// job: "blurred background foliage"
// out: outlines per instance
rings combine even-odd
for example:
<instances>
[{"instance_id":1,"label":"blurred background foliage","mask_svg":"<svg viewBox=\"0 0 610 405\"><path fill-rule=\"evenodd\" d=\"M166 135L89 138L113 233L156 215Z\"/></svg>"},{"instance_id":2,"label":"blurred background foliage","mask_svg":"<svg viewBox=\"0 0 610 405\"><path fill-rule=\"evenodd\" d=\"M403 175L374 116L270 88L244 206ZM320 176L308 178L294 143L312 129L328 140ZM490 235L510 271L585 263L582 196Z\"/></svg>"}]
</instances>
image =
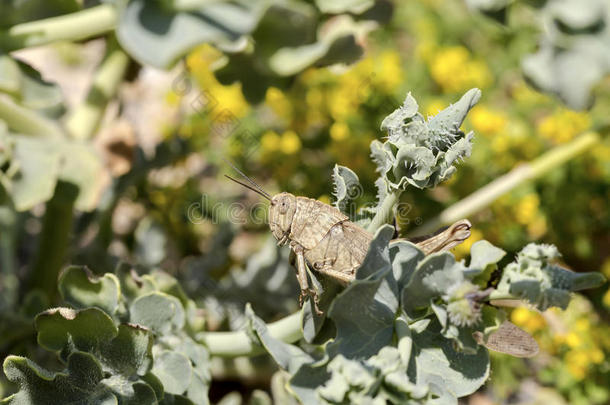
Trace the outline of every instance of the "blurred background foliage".
<instances>
[{"instance_id":1,"label":"blurred background foliage","mask_svg":"<svg viewBox=\"0 0 610 405\"><path fill-rule=\"evenodd\" d=\"M336 163L356 171L364 188L357 201L361 204L375 201L375 168L369 157L370 141L381 138L380 121L400 104L408 90L419 100L422 114L435 114L472 87L481 88L483 95L463 126L475 132L473 152L451 179L432 190L411 190L402 197L408 208L398 225L403 236L416 231L420 224L517 166L591 131L603 136L589 151L536 180L520 185L468 219L474 224L472 236L454 252L464 258L473 242L483 238L508 251L507 262L529 241L554 243L563 254L563 264L576 271L600 271L610 278L610 139L608 133L610 102L610 79L601 67L594 81L582 83L589 76L576 68L550 72L543 70L561 64L528 62L530 55L553 46L566 46L579 55L582 48L593 54L584 38L610 13L610 3L601 1L595 22L570 31L562 21L560 34L542 25L546 20L559 21L564 14L550 3L570 3L584 14L585 6L566 2L455 1L425 0L393 3L376 2L376 29L362 22L371 15L351 12L340 21L359 33L346 43L333 33L324 48L331 54L335 40L349 62L358 58L360 46L364 57L350 66L315 67L328 54L316 49L318 57L288 66L271 60L279 48L299 43L297 39L271 37L262 26L253 34L263 46L246 55L227 52L227 43L204 44L188 51L184 61L166 72L130 64L117 101L110 103L92 147L103 158L106 176L82 187L99 196L96 204L79 198L75 206L82 210L68 226L72 232L64 262L89 265L99 273L111 271L119 260L165 269L179 279L186 292L205 308L208 330L237 329L243 326L245 301L267 322L297 310L297 284L285 250L279 250L269 238L264 205L253 195L226 181L221 174L229 170L220 157L227 156L271 193L286 191L331 203L332 186L329 178ZM610 290L605 286L573 301L565 312L549 310L542 314L523 308L513 310L511 320L535 336L542 346L540 356L524 361L494 354L491 378L484 388L468 400L471 404L512 403L604 404L610 402ZM33 348L32 325L25 320L54 302L55 297L28 293L31 286L22 283L39 241L54 200L44 205L59 178L61 188L63 156L86 153L62 144L53 150L55 170L41 186L49 190L45 198L34 201L15 216L9 208L0 207L2 261L0 310L15 313L2 316L1 353L28 354ZM104 44L94 41L87 43L60 42L32 52L23 50L19 57L38 68L45 78L59 83L69 106L78 105L85 96L78 78L88 75L104 53ZM256 358L257 364L216 361L210 395L215 401L234 389L248 395L255 388L269 389L272 364ZM19 103L58 118L65 108L56 98L57 87L47 86L37 105L19 88ZM166 68L181 55L155 55L154 46L131 55L140 61ZM28 147L7 143L4 126L0 126L0 167L8 174L6 152ZM117 31L119 42L129 51L129 35L140 35L127 27ZM316 23L299 26L309 38L316 35ZM90 165L70 167L70 173L93 170ZM606 30L599 35L602 50L609 45ZM269 16L271 24L279 21L290 27L280 14ZM3 28L22 21L16 12L16 21L0 20ZM40 78L22 82L28 89L40 82ZM59 14L77 10L66 2ZM553 76L555 86L538 79ZM308 17L312 1L300 11ZM234 200L246 204L248 211L239 209ZM13 388L3 384L0 397ZM279 65L288 70L268 73ZM25 78L33 74L21 66ZM578 87L561 86L566 80Z\"/></svg>"}]
</instances>

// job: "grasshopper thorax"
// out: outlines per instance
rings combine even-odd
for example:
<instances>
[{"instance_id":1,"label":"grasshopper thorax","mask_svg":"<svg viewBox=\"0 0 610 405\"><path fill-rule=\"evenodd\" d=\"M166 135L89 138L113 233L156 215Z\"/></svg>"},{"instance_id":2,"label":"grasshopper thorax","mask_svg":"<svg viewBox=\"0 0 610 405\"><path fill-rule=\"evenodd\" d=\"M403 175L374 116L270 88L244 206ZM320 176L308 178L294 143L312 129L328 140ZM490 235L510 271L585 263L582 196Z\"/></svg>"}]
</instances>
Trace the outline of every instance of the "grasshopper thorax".
<instances>
[{"instance_id":1,"label":"grasshopper thorax","mask_svg":"<svg viewBox=\"0 0 610 405\"><path fill-rule=\"evenodd\" d=\"M286 243L290 231L297 206L297 200L294 195L286 192L282 192L274 196L271 200L269 207L269 225L273 235L276 239L282 243Z\"/></svg>"}]
</instances>

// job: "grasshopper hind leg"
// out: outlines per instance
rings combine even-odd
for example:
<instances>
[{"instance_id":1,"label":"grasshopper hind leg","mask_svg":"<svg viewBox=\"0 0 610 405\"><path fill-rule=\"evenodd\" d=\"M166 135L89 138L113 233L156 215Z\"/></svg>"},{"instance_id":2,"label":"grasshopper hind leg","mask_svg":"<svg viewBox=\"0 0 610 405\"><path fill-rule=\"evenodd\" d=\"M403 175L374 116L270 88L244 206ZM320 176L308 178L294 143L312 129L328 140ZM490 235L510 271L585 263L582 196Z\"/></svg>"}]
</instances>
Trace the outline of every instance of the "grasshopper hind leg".
<instances>
[{"instance_id":1,"label":"grasshopper hind leg","mask_svg":"<svg viewBox=\"0 0 610 405\"><path fill-rule=\"evenodd\" d=\"M299 298L299 305L302 307L306 299L310 297L313 299L314 307L315 311L318 315L322 315L323 313L318 306L319 302L319 298L315 290L309 287L307 275L307 266L304 255L303 248L299 245L294 245L292 248L294 252L296 257L297 271L297 278L301 291Z\"/></svg>"}]
</instances>

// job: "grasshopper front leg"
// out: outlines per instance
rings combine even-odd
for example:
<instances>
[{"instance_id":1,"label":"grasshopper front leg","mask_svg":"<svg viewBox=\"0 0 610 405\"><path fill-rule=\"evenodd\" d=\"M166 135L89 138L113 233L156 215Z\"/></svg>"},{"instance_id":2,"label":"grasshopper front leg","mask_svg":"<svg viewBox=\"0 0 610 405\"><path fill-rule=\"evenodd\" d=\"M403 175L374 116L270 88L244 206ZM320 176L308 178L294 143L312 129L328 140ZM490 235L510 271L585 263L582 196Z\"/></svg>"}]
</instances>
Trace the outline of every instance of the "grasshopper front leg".
<instances>
[{"instance_id":1,"label":"grasshopper front leg","mask_svg":"<svg viewBox=\"0 0 610 405\"><path fill-rule=\"evenodd\" d=\"M304 251L303 247L297 244L293 244L292 248L296 256L297 262L297 278L301 291L299 299L299 304L301 308L305 300L309 297L313 298L315 312L319 315L322 315L323 312L319 310L318 305L319 299L316 291L310 288L308 283L307 272L306 264L304 256Z\"/></svg>"}]
</instances>

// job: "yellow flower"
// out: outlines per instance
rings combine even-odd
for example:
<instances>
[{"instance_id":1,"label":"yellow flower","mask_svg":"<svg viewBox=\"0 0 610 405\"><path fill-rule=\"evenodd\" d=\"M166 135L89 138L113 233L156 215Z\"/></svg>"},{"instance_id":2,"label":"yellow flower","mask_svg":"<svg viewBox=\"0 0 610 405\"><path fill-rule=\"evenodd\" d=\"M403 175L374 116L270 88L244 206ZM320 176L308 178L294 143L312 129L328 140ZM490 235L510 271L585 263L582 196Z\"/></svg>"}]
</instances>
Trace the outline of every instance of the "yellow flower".
<instances>
[{"instance_id":1,"label":"yellow flower","mask_svg":"<svg viewBox=\"0 0 610 405\"><path fill-rule=\"evenodd\" d=\"M492 150L498 154L503 154L509 149L510 145L510 141L509 137L505 134L498 134L492 138L491 145Z\"/></svg>"},{"instance_id":2,"label":"yellow flower","mask_svg":"<svg viewBox=\"0 0 610 405\"><path fill-rule=\"evenodd\" d=\"M331 204L331 200L329 196L325 194L321 195L320 195L317 200L326 204Z\"/></svg>"},{"instance_id":3,"label":"yellow flower","mask_svg":"<svg viewBox=\"0 0 610 405\"><path fill-rule=\"evenodd\" d=\"M379 85L385 92L393 92L404 80L404 76L400 56L398 52L390 50L386 50L379 55L379 59L381 66L380 72L376 76Z\"/></svg>"},{"instance_id":4,"label":"yellow flower","mask_svg":"<svg viewBox=\"0 0 610 405\"><path fill-rule=\"evenodd\" d=\"M473 243L479 240L483 239L483 235L481 231L477 229L471 229L471 233L470 237L460 244L454 248L454 254L458 260L467 256L470 252L471 247Z\"/></svg>"},{"instance_id":5,"label":"yellow flower","mask_svg":"<svg viewBox=\"0 0 610 405\"><path fill-rule=\"evenodd\" d=\"M490 134L497 134L505 129L507 125L507 119L504 113L492 110L484 106L477 106L472 109L469 115L470 120L475 130L483 134L489 135Z\"/></svg>"},{"instance_id":6,"label":"yellow flower","mask_svg":"<svg viewBox=\"0 0 610 405\"><path fill-rule=\"evenodd\" d=\"M522 327L530 333L533 333L544 328L546 323L542 315L537 312L528 309L524 307L520 307L513 310L511 314L511 321L517 325Z\"/></svg>"},{"instance_id":7,"label":"yellow flower","mask_svg":"<svg viewBox=\"0 0 610 405\"><path fill-rule=\"evenodd\" d=\"M566 339L566 343L569 347L574 348L579 347L582 343L582 341L578 334L572 331L567 334Z\"/></svg>"},{"instance_id":8,"label":"yellow flower","mask_svg":"<svg viewBox=\"0 0 610 405\"><path fill-rule=\"evenodd\" d=\"M610 308L610 289L608 289L604 295L602 299L603 304L608 308Z\"/></svg>"},{"instance_id":9,"label":"yellow flower","mask_svg":"<svg viewBox=\"0 0 610 405\"><path fill-rule=\"evenodd\" d=\"M590 329L591 324L589 320L587 319L579 319L575 322L574 327L574 329L579 332L582 333L588 333Z\"/></svg>"},{"instance_id":10,"label":"yellow flower","mask_svg":"<svg viewBox=\"0 0 610 405\"><path fill-rule=\"evenodd\" d=\"M297 152L301 149L301 143L300 139L294 131L290 130L283 133L281 137L279 149L285 154L293 154Z\"/></svg>"},{"instance_id":11,"label":"yellow flower","mask_svg":"<svg viewBox=\"0 0 610 405\"><path fill-rule=\"evenodd\" d=\"M532 239L537 239L544 235L548 230L546 218L542 215L537 215L527 226L528 235Z\"/></svg>"},{"instance_id":12,"label":"yellow flower","mask_svg":"<svg viewBox=\"0 0 610 405\"><path fill-rule=\"evenodd\" d=\"M527 104L535 104L539 105L550 101L550 97L546 95L537 91L530 86L524 81L520 81L512 90L512 96L518 103Z\"/></svg>"},{"instance_id":13,"label":"yellow flower","mask_svg":"<svg viewBox=\"0 0 610 405\"><path fill-rule=\"evenodd\" d=\"M531 223L534 219L538 213L538 209L540 204L540 201L537 194L531 193L521 199L517 205L515 209L515 217L518 222L523 225L527 225Z\"/></svg>"},{"instance_id":14,"label":"yellow flower","mask_svg":"<svg viewBox=\"0 0 610 405\"><path fill-rule=\"evenodd\" d=\"M603 352L599 348L595 348L588 352L588 356L593 363L598 364L602 363L605 357Z\"/></svg>"},{"instance_id":15,"label":"yellow flower","mask_svg":"<svg viewBox=\"0 0 610 405\"><path fill-rule=\"evenodd\" d=\"M271 87L267 90L265 98L265 102L273 111L277 116L289 120L292 118L292 106L291 102L284 94L281 90L274 87Z\"/></svg>"},{"instance_id":16,"label":"yellow flower","mask_svg":"<svg viewBox=\"0 0 610 405\"><path fill-rule=\"evenodd\" d=\"M466 48L459 46L443 48L436 52L430 59L428 66L433 80L442 88L444 92L459 92L467 90L472 87L484 88L490 84L492 79L491 74L486 64L480 60L473 60L469 52Z\"/></svg>"},{"instance_id":17,"label":"yellow flower","mask_svg":"<svg viewBox=\"0 0 610 405\"><path fill-rule=\"evenodd\" d=\"M273 131L267 131L262 135L261 140L261 145L263 152L267 153L271 153L277 151L279 147L280 141L280 136Z\"/></svg>"},{"instance_id":18,"label":"yellow flower","mask_svg":"<svg viewBox=\"0 0 610 405\"><path fill-rule=\"evenodd\" d=\"M588 364L588 358L587 360L580 351L570 350L566 355L564 361L567 366L569 372L577 379L583 379L586 375L587 368Z\"/></svg>"},{"instance_id":19,"label":"yellow flower","mask_svg":"<svg viewBox=\"0 0 610 405\"><path fill-rule=\"evenodd\" d=\"M443 100L439 99L432 99L426 106L424 110L425 114L426 117L430 116L434 116L438 114L440 111L446 107L446 103Z\"/></svg>"},{"instance_id":20,"label":"yellow flower","mask_svg":"<svg viewBox=\"0 0 610 405\"><path fill-rule=\"evenodd\" d=\"M240 83L235 83L225 86L219 83L213 73L213 67L222 60L223 56L218 50L208 45L204 45L197 48L187 56L187 65L199 86L204 91L200 96L209 104L204 108L213 110L217 113L221 113L237 117L244 117L249 110L249 106L242 93Z\"/></svg>"},{"instance_id":21,"label":"yellow flower","mask_svg":"<svg viewBox=\"0 0 610 405\"><path fill-rule=\"evenodd\" d=\"M590 115L586 112L578 112L565 109L561 109L556 112L544 118L537 126L538 132L544 137L557 143L562 143L570 141L573 138L586 130L590 127L591 123Z\"/></svg>"},{"instance_id":22,"label":"yellow flower","mask_svg":"<svg viewBox=\"0 0 610 405\"><path fill-rule=\"evenodd\" d=\"M334 123L333 123L330 129L330 135L333 140L337 141L341 141L347 138L349 134L349 127L343 122L336 122Z\"/></svg>"}]
</instances>

